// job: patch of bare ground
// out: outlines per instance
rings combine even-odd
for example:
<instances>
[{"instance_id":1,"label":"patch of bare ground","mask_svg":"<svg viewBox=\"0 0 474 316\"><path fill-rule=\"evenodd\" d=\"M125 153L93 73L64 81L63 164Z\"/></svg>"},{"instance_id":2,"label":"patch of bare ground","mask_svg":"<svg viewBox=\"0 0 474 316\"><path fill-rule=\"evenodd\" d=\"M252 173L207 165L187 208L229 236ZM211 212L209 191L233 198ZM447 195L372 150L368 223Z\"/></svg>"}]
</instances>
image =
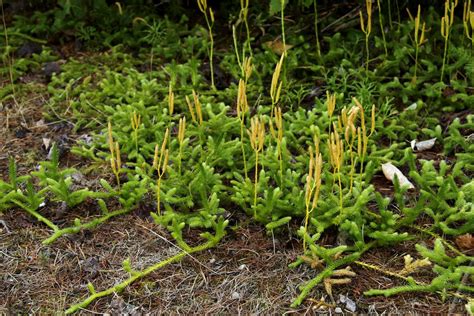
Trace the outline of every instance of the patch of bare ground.
<instances>
[{"instance_id":1,"label":"patch of bare ground","mask_svg":"<svg viewBox=\"0 0 474 316\"><path fill-rule=\"evenodd\" d=\"M385 313L420 314L463 313L463 304L449 299L443 302L439 296L421 293L401 295L389 298L379 297L364 297L363 292L371 288L386 288L402 284L399 279L352 264L357 276L351 284L333 288L335 303L327 296L322 286L317 286L302 306L293 310L288 307L299 292L298 286L316 275L318 271L305 266L292 270L287 267L301 252L300 246L287 235L269 237L261 227L251 225L232 230L216 248L187 257L179 263L170 265L133 284L122 292L95 301L81 313L141 314L146 313L191 314L276 314L333 313L340 295L347 296L356 303L358 313L380 314ZM179 251L168 232L148 220L134 214L115 219L93 231L87 231L61 238L51 246L42 246L41 241L50 233L21 211L13 210L4 215L5 226L0 234L0 291L3 295L0 312L10 314L41 313L47 314L62 310L86 297L88 292L87 283L92 282L97 290L103 290L125 279L129 275L121 268L123 259L130 258L133 269L142 269L173 255ZM403 255L410 253L416 258L413 240L392 248L374 249L362 258L364 262L370 263L389 271L399 271L403 266ZM418 280L429 280L432 276L429 268L414 276ZM199 243L199 237L192 230L186 238L193 244ZM322 309L320 301L322 297L330 307ZM344 311L344 304L339 304Z\"/></svg>"}]
</instances>

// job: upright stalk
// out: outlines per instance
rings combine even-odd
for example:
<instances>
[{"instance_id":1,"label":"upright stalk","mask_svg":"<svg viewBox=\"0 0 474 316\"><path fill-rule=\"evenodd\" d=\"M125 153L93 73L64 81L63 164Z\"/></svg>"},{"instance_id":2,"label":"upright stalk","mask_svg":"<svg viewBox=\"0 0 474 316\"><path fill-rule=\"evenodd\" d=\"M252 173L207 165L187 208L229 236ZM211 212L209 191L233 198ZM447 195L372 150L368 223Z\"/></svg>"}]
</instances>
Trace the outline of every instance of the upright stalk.
<instances>
[{"instance_id":1,"label":"upright stalk","mask_svg":"<svg viewBox=\"0 0 474 316\"><path fill-rule=\"evenodd\" d=\"M283 51L282 55L285 55L286 57L286 40L285 35L284 18L284 12L285 0L280 0L281 8L281 12L280 10L281 16L281 27L282 35Z\"/></svg>"},{"instance_id":2,"label":"upright stalk","mask_svg":"<svg viewBox=\"0 0 474 316\"><path fill-rule=\"evenodd\" d=\"M305 223L304 230L307 235L310 215L316 207L318 202L321 185L322 160L322 156L319 150L319 140L315 136L314 143L314 153L312 148L310 145L309 150L310 159L309 162L309 171L306 180L305 203L306 208L305 213ZM306 238L303 238L303 248L306 252Z\"/></svg>"},{"instance_id":3,"label":"upright stalk","mask_svg":"<svg viewBox=\"0 0 474 316\"><path fill-rule=\"evenodd\" d=\"M443 81L445 69L446 62L448 57L448 53L449 39L451 30L454 20L454 10L458 3L458 0L450 1L452 0L445 0L445 11L444 15L441 20L441 34L445 40L443 59L440 81Z\"/></svg>"},{"instance_id":4,"label":"upright stalk","mask_svg":"<svg viewBox=\"0 0 474 316\"><path fill-rule=\"evenodd\" d=\"M377 0L377 4L379 13L379 22L382 35L383 43L386 57L387 55L388 57L388 52L386 43L384 27L383 28L382 13L380 2L380 0Z\"/></svg>"},{"instance_id":5,"label":"upright stalk","mask_svg":"<svg viewBox=\"0 0 474 316\"><path fill-rule=\"evenodd\" d=\"M314 12L314 28L315 30L316 42L317 56L320 60L321 56L321 53L319 37L318 22L318 21L317 0L313 0Z\"/></svg>"},{"instance_id":6,"label":"upright stalk","mask_svg":"<svg viewBox=\"0 0 474 316\"><path fill-rule=\"evenodd\" d=\"M140 114L137 114L135 110L131 118L131 122L132 128L134 132L133 136L135 143L135 150L138 157L138 130L140 126L141 122L141 118Z\"/></svg>"},{"instance_id":7,"label":"upright stalk","mask_svg":"<svg viewBox=\"0 0 474 316\"><path fill-rule=\"evenodd\" d=\"M183 117L179 120L178 139L179 144L178 159L178 171L180 176L181 176L182 162L182 151L184 144L185 135L186 123L186 119L187 118Z\"/></svg>"},{"instance_id":8,"label":"upright stalk","mask_svg":"<svg viewBox=\"0 0 474 316\"><path fill-rule=\"evenodd\" d=\"M369 37L371 32L372 26L372 1L370 0L366 0L367 23L367 25L365 24L364 19L362 12L363 11L359 11L360 21L360 25L362 30L365 35L366 58L366 71L368 71L369 63Z\"/></svg>"},{"instance_id":9,"label":"upright stalk","mask_svg":"<svg viewBox=\"0 0 474 316\"><path fill-rule=\"evenodd\" d=\"M245 118L248 111L248 104L246 92L246 84L245 80L241 79L240 78L239 82L237 102L237 115L239 119L240 123L240 140L244 166L244 172L246 180L248 177L247 170L247 166L246 155L244 145L244 136Z\"/></svg>"},{"instance_id":10,"label":"upright stalk","mask_svg":"<svg viewBox=\"0 0 474 316\"><path fill-rule=\"evenodd\" d=\"M255 153L255 175L254 179L255 183L254 190L254 204L253 202L254 210L254 218L257 219L257 203L258 181L258 170L259 152L262 151L265 138L265 128L264 121L254 116L251 120L251 129L247 131L249 135L250 139L251 145Z\"/></svg>"},{"instance_id":11,"label":"upright stalk","mask_svg":"<svg viewBox=\"0 0 474 316\"><path fill-rule=\"evenodd\" d=\"M210 6L208 11L207 0L197 0L198 6L200 10L204 15L205 20L209 31L210 43L210 49L208 50L210 62L211 80L211 86L214 91L216 89L214 79L213 56L214 40L212 30L214 23L214 14L212 8L210 8Z\"/></svg>"},{"instance_id":12,"label":"upright stalk","mask_svg":"<svg viewBox=\"0 0 474 316\"><path fill-rule=\"evenodd\" d=\"M473 55L474 51L474 11L471 11L471 0L466 1L468 2L464 2L463 11L463 25L465 32L467 38L470 39L471 43L471 56Z\"/></svg>"},{"instance_id":13,"label":"upright stalk","mask_svg":"<svg viewBox=\"0 0 474 316\"><path fill-rule=\"evenodd\" d=\"M421 34L420 31L421 9L420 4L418 7L418 11L417 16L415 19L414 42L415 40L415 68L414 75L412 79L412 83L416 85L417 79L418 58L419 50L425 39L424 38L425 28L425 24L424 22L421 28Z\"/></svg>"},{"instance_id":14,"label":"upright stalk","mask_svg":"<svg viewBox=\"0 0 474 316\"><path fill-rule=\"evenodd\" d=\"M158 175L157 182L157 214L161 217L161 180L167 169L168 165L169 151L166 147L169 134L169 130L167 127L161 146L161 150L159 150L158 144L155 145L154 158L152 167L157 171Z\"/></svg>"},{"instance_id":15,"label":"upright stalk","mask_svg":"<svg viewBox=\"0 0 474 316\"><path fill-rule=\"evenodd\" d=\"M247 16L248 16L248 14L249 0L241 0L240 3L241 4L240 19L243 20L245 26L246 34L246 41L242 51L242 60L245 59L246 54L245 53L245 48L247 47L248 48L250 57L252 57L253 56L250 42L250 34Z\"/></svg>"},{"instance_id":16,"label":"upright stalk","mask_svg":"<svg viewBox=\"0 0 474 316\"><path fill-rule=\"evenodd\" d=\"M112 126L110 120L108 123L108 138L109 148L111 155L110 161L111 167L112 170L115 176L118 188L120 189L120 179L119 175L121 170L121 158L120 147L118 142L114 142L112 132Z\"/></svg>"},{"instance_id":17,"label":"upright stalk","mask_svg":"<svg viewBox=\"0 0 474 316\"><path fill-rule=\"evenodd\" d=\"M283 129L283 123L282 112L280 107L277 107L275 113L275 124L277 129L275 137L276 138L277 146L277 154L279 163L280 171L280 185L282 189L283 187L283 164L282 151Z\"/></svg>"}]
</instances>

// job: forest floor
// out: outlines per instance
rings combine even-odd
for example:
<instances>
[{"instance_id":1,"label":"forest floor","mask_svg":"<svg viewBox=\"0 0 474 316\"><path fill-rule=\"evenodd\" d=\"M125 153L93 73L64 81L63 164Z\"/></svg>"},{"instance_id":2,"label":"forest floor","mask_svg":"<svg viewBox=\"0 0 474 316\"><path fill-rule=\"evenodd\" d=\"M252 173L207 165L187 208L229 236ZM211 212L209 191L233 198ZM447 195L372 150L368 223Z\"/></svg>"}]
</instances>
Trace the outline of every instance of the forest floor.
<instances>
[{"instance_id":1,"label":"forest floor","mask_svg":"<svg viewBox=\"0 0 474 316\"><path fill-rule=\"evenodd\" d=\"M287 268L301 253L301 241L290 235L269 236L264 227L253 224L241 214L233 214L235 225L217 248L189 256L180 262L161 269L117 294L99 299L83 310L84 313L135 314L153 313L190 314L330 314L335 312L378 315L383 314L461 314L465 312L462 301L454 297L443 301L440 295L420 293L399 295L391 297L364 297L363 292L372 288L388 288L404 283L395 277L368 269L359 264L350 265L357 275L350 284L335 287L332 299L320 285L298 309L288 307L299 292L299 285L316 276L318 271L305 265L294 269ZM95 229L64 237L48 247L41 243L51 232L19 208L1 215L0 238L0 291L3 295L0 310L1 314L47 313L63 310L85 296L88 282L94 282L96 289L105 289L123 280L128 273L120 269L124 258L129 258L136 269L144 268L175 254L179 249L168 231L153 223L148 210L138 207L134 212L115 219ZM22 109L28 125L21 124L20 116L0 119L3 137L0 141L0 173L5 181L8 173L8 156L17 158L19 175L34 170L37 160L46 158L47 152L44 147L42 138L65 139L72 144L76 135L71 134L67 123L45 124L42 118L42 103L47 100L43 94L30 96ZM363 263L372 264L386 271L398 271L403 268L403 257L408 254L415 256L414 244L420 241L431 247L434 239L418 234L419 238L391 247L371 250L364 256ZM96 206L91 200L65 214L57 211L60 207L54 203L43 211L63 223L87 213ZM376 189L390 195L394 187L380 174L375 177ZM61 160L61 166L81 168L81 159L66 153ZM434 275L428 270L413 275L419 280L429 281ZM323 244L332 245L338 236L335 232L324 239ZM189 231L186 239L191 242L198 239L196 232ZM424 153L435 158L436 152ZM95 180L92 172L89 181ZM44 84L38 76L39 84Z\"/></svg>"}]
</instances>

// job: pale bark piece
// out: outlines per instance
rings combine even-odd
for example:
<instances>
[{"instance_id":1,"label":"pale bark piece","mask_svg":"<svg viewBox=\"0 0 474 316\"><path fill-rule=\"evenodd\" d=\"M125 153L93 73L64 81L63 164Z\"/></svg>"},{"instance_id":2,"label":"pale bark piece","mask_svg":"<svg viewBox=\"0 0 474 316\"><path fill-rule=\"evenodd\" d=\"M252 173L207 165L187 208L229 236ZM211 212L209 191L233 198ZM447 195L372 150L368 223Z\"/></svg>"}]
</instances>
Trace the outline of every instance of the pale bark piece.
<instances>
[{"instance_id":1,"label":"pale bark piece","mask_svg":"<svg viewBox=\"0 0 474 316\"><path fill-rule=\"evenodd\" d=\"M51 145L51 138L42 138L43 144L46 150L50 150L49 149Z\"/></svg>"},{"instance_id":2,"label":"pale bark piece","mask_svg":"<svg viewBox=\"0 0 474 316\"><path fill-rule=\"evenodd\" d=\"M433 147L436 141L436 137L431 139L419 142L415 141L417 140L412 140L411 142L411 146L414 151L422 151L430 149Z\"/></svg>"},{"instance_id":3,"label":"pale bark piece","mask_svg":"<svg viewBox=\"0 0 474 316\"><path fill-rule=\"evenodd\" d=\"M384 163L386 164L382 164L382 170L384 174L387 179L393 182L396 174L398 179L400 186L407 185L409 189L414 189L414 186L397 167L390 163Z\"/></svg>"}]
</instances>

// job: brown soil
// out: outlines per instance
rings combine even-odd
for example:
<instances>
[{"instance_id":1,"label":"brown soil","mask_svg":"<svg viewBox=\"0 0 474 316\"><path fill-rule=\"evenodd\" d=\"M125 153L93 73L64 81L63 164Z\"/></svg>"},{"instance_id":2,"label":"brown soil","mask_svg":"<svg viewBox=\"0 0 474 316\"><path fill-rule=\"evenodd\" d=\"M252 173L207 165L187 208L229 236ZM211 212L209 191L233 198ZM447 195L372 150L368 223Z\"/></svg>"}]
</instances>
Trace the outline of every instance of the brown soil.
<instances>
[{"instance_id":1,"label":"brown soil","mask_svg":"<svg viewBox=\"0 0 474 316\"><path fill-rule=\"evenodd\" d=\"M83 312L88 313L138 314L145 313L196 314L269 314L318 312L314 309L322 297L329 305L333 304L322 286L318 286L300 308L292 310L289 306L298 293L298 286L316 275L318 271L305 266L290 270L288 266L301 252L300 247L287 236L281 236L271 239L260 226L239 227L233 231L214 249L187 257L179 263L170 265L127 288L124 292L100 299L94 302ZM50 246L42 246L41 241L50 233L21 210L13 210L2 216L5 223L0 240L2 252L0 264L2 273L0 288L4 298L0 312L11 314L41 313L46 314L63 310L87 296L87 282L92 282L97 290L103 290L128 277L121 267L123 259L130 258L133 269L143 269L179 252L170 235L157 225L132 214L113 220L97 229L62 238ZM350 298L357 304L357 313L368 313L443 314L455 312L463 313L463 306L454 300L442 302L438 295L407 294L389 298L363 296L363 292L371 288L385 288L402 284L398 280L353 264L352 268L358 274L351 284L334 288L333 292L336 302L340 294ZM403 255L410 253L414 256L414 242L406 242L394 248L372 250L364 256L363 261L390 271L397 271L403 268ZM419 281L428 280L432 276L428 269L415 276ZM317 311L329 313L333 308ZM345 304L336 304L343 309Z\"/></svg>"}]
</instances>

